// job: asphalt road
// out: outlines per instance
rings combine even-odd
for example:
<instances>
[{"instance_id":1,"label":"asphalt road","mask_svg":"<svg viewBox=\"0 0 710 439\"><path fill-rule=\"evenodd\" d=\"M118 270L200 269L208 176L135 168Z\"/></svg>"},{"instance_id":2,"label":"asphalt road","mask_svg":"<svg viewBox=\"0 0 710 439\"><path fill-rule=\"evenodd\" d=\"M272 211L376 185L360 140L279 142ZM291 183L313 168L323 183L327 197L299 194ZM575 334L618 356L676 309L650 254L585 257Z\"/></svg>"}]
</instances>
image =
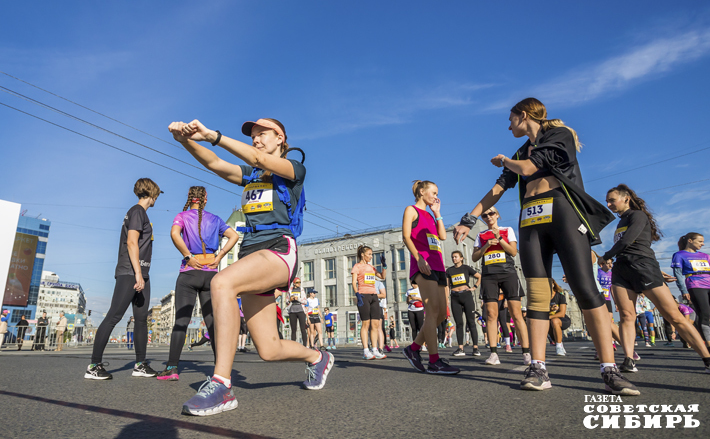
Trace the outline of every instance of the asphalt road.
<instances>
[{"instance_id":1,"label":"asphalt road","mask_svg":"<svg viewBox=\"0 0 710 439\"><path fill-rule=\"evenodd\" d=\"M566 343L568 357L555 357L553 348L548 349L548 363L553 389L542 392L519 391L523 368L520 348L512 354L501 353L501 366L485 366L483 357L451 357L451 363L464 369L458 376L433 376L415 372L397 349L385 360L362 360L360 348L342 348L333 352L337 360L324 389L310 392L299 388L305 376L303 363L265 363L253 352L235 356L233 379L240 407L233 411L204 418L181 415L181 404L191 397L211 371L211 351L207 346L182 354L179 382L164 382L149 378L131 377L134 358L132 352L109 346L104 358L113 377L110 381L85 380L83 374L91 355L88 348L67 349L58 353L0 351L0 438L190 438L225 437L326 438L453 438L620 437L707 437L710 432L710 374L703 373L703 364L694 352L678 347L640 347L639 373L629 375L643 394L638 397L623 397L623 401L605 405L699 405L699 412L691 414L701 424L696 428L683 428L682 422L673 429L620 429L584 428L585 405L605 404L585 401L585 397L604 395L604 388L590 342ZM155 370L163 370L168 348L149 348L148 355ZM447 349L442 352L447 358L453 350Z\"/></svg>"}]
</instances>

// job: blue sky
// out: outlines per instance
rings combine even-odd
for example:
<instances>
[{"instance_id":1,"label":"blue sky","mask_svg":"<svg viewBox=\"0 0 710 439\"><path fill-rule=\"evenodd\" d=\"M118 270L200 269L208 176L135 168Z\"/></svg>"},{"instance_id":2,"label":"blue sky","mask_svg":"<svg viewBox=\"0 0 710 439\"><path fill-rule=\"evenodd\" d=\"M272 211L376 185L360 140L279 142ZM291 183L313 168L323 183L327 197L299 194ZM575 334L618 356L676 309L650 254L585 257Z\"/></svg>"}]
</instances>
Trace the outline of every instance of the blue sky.
<instances>
[{"instance_id":1,"label":"blue sky","mask_svg":"<svg viewBox=\"0 0 710 439\"><path fill-rule=\"evenodd\" d=\"M325 2L170 2L82 2L6 3L0 37L0 70L158 137L150 137L1 74L0 85L189 163L195 163L166 132L170 121L198 119L225 134L244 140L238 129L243 121L272 116L285 123L290 144L307 151L309 215L303 238L331 235L336 223L340 232L401 222L402 209L411 202L411 180L428 179L438 182L446 223L453 223L491 188L500 171L488 162L497 153L512 154L522 142L507 131L509 108L523 97L534 96L546 103L549 114L575 128L585 146L579 157L588 192L601 200L609 188L623 181L638 191L652 207L667 238L654 246L665 269L679 236L690 230L710 234L710 193L707 180L710 142L704 134L710 99L710 7L702 2L596 2L584 5L568 2L484 4L479 2ZM35 115L190 175L180 175L2 106L0 110L5 126L3 149L6 167L0 177L0 198L21 203L28 214L53 220L45 268L57 272L64 281L80 281L87 291L88 308L103 312L110 303L121 218L134 201L132 186L137 178L149 176L166 192L148 213L156 229L151 273L154 302L174 288L180 256L168 238L171 221L184 204L188 186L208 181L209 210L226 218L239 202L240 189L194 168L11 95L0 92L0 102ZM518 207L513 190L498 204L506 225L515 226ZM609 247L614 225L604 230L602 250Z\"/></svg>"}]
</instances>

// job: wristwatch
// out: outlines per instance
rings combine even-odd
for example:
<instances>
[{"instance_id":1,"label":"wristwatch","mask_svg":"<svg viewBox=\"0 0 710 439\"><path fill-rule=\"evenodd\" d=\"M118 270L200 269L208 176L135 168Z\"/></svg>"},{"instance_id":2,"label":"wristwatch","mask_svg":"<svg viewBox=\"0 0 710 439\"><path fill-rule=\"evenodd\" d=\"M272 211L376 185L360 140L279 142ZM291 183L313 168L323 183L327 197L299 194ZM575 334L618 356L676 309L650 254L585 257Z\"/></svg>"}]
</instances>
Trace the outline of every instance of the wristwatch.
<instances>
[{"instance_id":1,"label":"wristwatch","mask_svg":"<svg viewBox=\"0 0 710 439\"><path fill-rule=\"evenodd\" d=\"M183 260L186 264L188 263L190 259L194 257L191 253L190 255L184 257Z\"/></svg>"}]
</instances>

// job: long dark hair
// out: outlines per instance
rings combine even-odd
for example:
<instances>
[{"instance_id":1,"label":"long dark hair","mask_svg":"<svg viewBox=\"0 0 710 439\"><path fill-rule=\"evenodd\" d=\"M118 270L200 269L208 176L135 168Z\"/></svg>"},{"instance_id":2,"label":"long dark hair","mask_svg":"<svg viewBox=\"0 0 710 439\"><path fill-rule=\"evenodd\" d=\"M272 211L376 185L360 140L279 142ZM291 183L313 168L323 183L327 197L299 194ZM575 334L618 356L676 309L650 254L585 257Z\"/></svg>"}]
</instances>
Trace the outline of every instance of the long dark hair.
<instances>
[{"instance_id":1,"label":"long dark hair","mask_svg":"<svg viewBox=\"0 0 710 439\"><path fill-rule=\"evenodd\" d=\"M663 235L658 226L651 212L648 208L644 200L637 195L634 191L624 184L620 184L610 190L606 193L616 192L623 196L629 197L629 205L631 209L640 210L646 214L649 220L651 228L652 242L659 241Z\"/></svg>"},{"instance_id":2,"label":"long dark hair","mask_svg":"<svg viewBox=\"0 0 710 439\"><path fill-rule=\"evenodd\" d=\"M689 239L690 240L694 240L699 237L702 237L703 235L699 233L695 232L689 232L681 237L678 242L679 251L684 251L688 244Z\"/></svg>"},{"instance_id":3,"label":"long dark hair","mask_svg":"<svg viewBox=\"0 0 710 439\"><path fill-rule=\"evenodd\" d=\"M363 259L364 253L368 250L372 250L371 248L365 245L362 245L358 247L357 252L357 256L358 262L361 262Z\"/></svg>"},{"instance_id":4,"label":"long dark hair","mask_svg":"<svg viewBox=\"0 0 710 439\"><path fill-rule=\"evenodd\" d=\"M202 244L202 249L204 255L206 252L205 245L201 235L201 224L203 216L203 211L206 204L206 195L207 193L205 188L201 186L191 186L188 193L187 201L182 211L187 211L192 204L199 204L198 209L198 234Z\"/></svg>"}]
</instances>

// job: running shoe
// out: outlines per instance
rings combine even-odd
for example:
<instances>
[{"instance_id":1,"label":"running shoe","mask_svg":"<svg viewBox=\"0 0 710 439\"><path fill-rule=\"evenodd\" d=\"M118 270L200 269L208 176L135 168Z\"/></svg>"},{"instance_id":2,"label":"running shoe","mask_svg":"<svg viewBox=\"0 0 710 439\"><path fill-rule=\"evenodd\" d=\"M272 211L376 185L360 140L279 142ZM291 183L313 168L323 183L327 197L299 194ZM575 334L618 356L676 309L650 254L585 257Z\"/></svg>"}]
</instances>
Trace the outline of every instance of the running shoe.
<instances>
[{"instance_id":1,"label":"running shoe","mask_svg":"<svg viewBox=\"0 0 710 439\"><path fill-rule=\"evenodd\" d=\"M629 372L633 373L638 372L638 370L635 366L635 364L634 360L628 357L626 357L620 368L619 368L621 372Z\"/></svg>"},{"instance_id":2,"label":"running shoe","mask_svg":"<svg viewBox=\"0 0 710 439\"><path fill-rule=\"evenodd\" d=\"M566 355L566 351L563 346L562 346L558 344L556 346L556 355L559 356L564 356Z\"/></svg>"},{"instance_id":3,"label":"running shoe","mask_svg":"<svg viewBox=\"0 0 710 439\"><path fill-rule=\"evenodd\" d=\"M137 377L155 377L157 374L157 372L151 368L147 362L140 363L136 363L132 372L132 376Z\"/></svg>"},{"instance_id":4,"label":"running shoe","mask_svg":"<svg viewBox=\"0 0 710 439\"><path fill-rule=\"evenodd\" d=\"M440 357L435 363L429 363L426 373L433 374L453 375L459 373L460 369L449 365L447 361Z\"/></svg>"},{"instance_id":5,"label":"running shoe","mask_svg":"<svg viewBox=\"0 0 710 439\"><path fill-rule=\"evenodd\" d=\"M491 353L489 357L485 362L485 364L492 365L500 365L499 357L498 357L497 353Z\"/></svg>"},{"instance_id":6,"label":"running shoe","mask_svg":"<svg viewBox=\"0 0 710 439\"><path fill-rule=\"evenodd\" d=\"M456 357L460 356L464 356L466 355L463 349L459 348L458 348L453 352L452 356L456 356Z\"/></svg>"},{"instance_id":7,"label":"running shoe","mask_svg":"<svg viewBox=\"0 0 710 439\"><path fill-rule=\"evenodd\" d=\"M481 354L478 348L474 347L472 351L472 356L481 356Z\"/></svg>"},{"instance_id":8,"label":"running shoe","mask_svg":"<svg viewBox=\"0 0 710 439\"><path fill-rule=\"evenodd\" d=\"M324 387L328 375L334 364L334 356L327 352L323 352L321 360L314 364L306 363L306 370L307 380L303 382L304 388L310 390L318 390Z\"/></svg>"},{"instance_id":9,"label":"running shoe","mask_svg":"<svg viewBox=\"0 0 710 439\"><path fill-rule=\"evenodd\" d=\"M421 351L424 352L428 352L428 350L426 346L422 346Z\"/></svg>"},{"instance_id":10,"label":"running shoe","mask_svg":"<svg viewBox=\"0 0 710 439\"><path fill-rule=\"evenodd\" d=\"M427 372L422 362L421 356L419 351L415 351L409 346L403 349L403 354L407 359L413 368L420 372Z\"/></svg>"},{"instance_id":11,"label":"running shoe","mask_svg":"<svg viewBox=\"0 0 710 439\"><path fill-rule=\"evenodd\" d=\"M372 355L373 353L375 359L384 359L388 357L378 349L374 349L372 352Z\"/></svg>"},{"instance_id":12,"label":"running shoe","mask_svg":"<svg viewBox=\"0 0 710 439\"><path fill-rule=\"evenodd\" d=\"M674 345L673 341L669 341L665 343L664 346L672 346Z\"/></svg>"},{"instance_id":13,"label":"running shoe","mask_svg":"<svg viewBox=\"0 0 710 439\"><path fill-rule=\"evenodd\" d=\"M195 396L194 396L183 405L182 413L187 415L204 416L212 415L237 408L238 403L232 387L228 388L220 381L214 378L209 377L201 386Z\"/></svg>"},{"instance_id":14,"label":"running shoe","mask_svg":"<svg viewBox=\"0 0 710 439\"><path fill-rule=\"evenodd\" d=\"M166 367L166 369L162 371L157 374L157 379L160 380L166 380L175 381L179 380L179 376L177 367Z\"/></svg>"},{"instance_id":15,"label":"running shoe","mask_svg":"<svg viewBox=\"0 0 710 439\"><path fill-rule=\"evenodd\" d=\"M511 348L510 344L506 344L505 351L507 353L512 353L513 351L512 346Z\"/></svg>"},{"instance_id":16,"label":"running shoe","mask_svg":"<svg viewBox=\"0 0 710 439\"><path fill-rule=\"evenodd\" d=\"M633 359L634 361L638 361L642 359L641 358L634 350Z\"/></svg>"},{"instance_id":17,"label":"running shoe","mask_svg":"<svg viewBox=\"0 0 710 439\"><path fill-rule=\"evenodd\" d=\"M525 377L521 382L521 390L543 390L551 388L551 383L546 369L543 369L539 363L535 363L530 365L525 371Z\"/></svg>"},{"instance_id":18,"label":"running shoe","mask_svg":"<svg viewBox=\"0 0 710 439\"><path fill-rule=\"evenodd\" d=\"M331 346L328 346L324 349L328 350L331 350Z\"/></svg>"},{"instance_id":19,"label":"running shoe","mask_svg":"<svg viewBox=\"0 0 710 439\"><path fill-rule=\"evenodd\" d=\"M615 395L633 396L640 395L640 391L622 375L617 367L605 367L602 376L605 383L605 389L609 392ZM629 357L625 360L631 360Z\"/></svg>"},{"instance_id":20,"label":"running shoe","mask_svg":"<svg viewBox=\"0 0 710 439\"><path fill-rule=\"evenodd\" d=\"M87 366L87 369L84 378L89 379L101 380L105 380L112 379L112 375L105 370L104 366L108 366L110 363L98 363L91 365Z\"/></svg>"},{"instance_id":21,"label":"running shoe","mask_svg":"<svg viewBox=\"0 0 710 439\"><path fill-rule=\"evenodd\" d=\"M384 349L388 352L391 353L392 351L390 347L386 345L385 345Z\"/></svg>"},{"instance_id":22,"label":"running shoe","mask_svg":"<svg viewBox=\"0 0 710 439\"><path fill-rule=\"evenodd\" d=\"M187 347L188 351L192 352L193 350L191 346L189 346Z\"/></svg>"},{"instance_id":23,"label":"running shoe","mask_svg":"<svg viewBox=\"0 0 710 439\"><path fill-rule=\"evenodd\" d=\"M363 352L363 359L367 360L371 360L376 358L376 356L368 349Z\"/></svg>"},{"instance_id":24,"label":"running shoe","mask_svg":"<svg viewBox=\"0 0 710 439\"><path fill-rule=\"evenodd\" d=\"M529 353L523 353L524 365L530 365L531 363L531 354Z\"/></svg>"},{"instance_id":25,"label":"running shoe","mask_svg":"<svg viewBox=\"0 0 710 439\"><path fill-rule=\"evenodd\" d=\"M337 348L334 344L332 347L332 350L336 350Z\"/></svg>"},{"instance_id":26,"label":"running shoe","mask_svg":"<svg viewBox=\"0 0 710 439\"><path fill-rule=\"evenodd\" d=\"M653 348L654 347L656 346L655 343L655 342L651 342L650 344Z\"/></svg>"},{"instance_id":27,"label":"running shoe","mask_svg":"<svg viewBox=\"0 0 710 439\"><path fill-rule=\"evenodd\" d=\"M645 345L647 347L651 347L651 343L650 342L646 342Z\"/></svg>"}]
</instances>

